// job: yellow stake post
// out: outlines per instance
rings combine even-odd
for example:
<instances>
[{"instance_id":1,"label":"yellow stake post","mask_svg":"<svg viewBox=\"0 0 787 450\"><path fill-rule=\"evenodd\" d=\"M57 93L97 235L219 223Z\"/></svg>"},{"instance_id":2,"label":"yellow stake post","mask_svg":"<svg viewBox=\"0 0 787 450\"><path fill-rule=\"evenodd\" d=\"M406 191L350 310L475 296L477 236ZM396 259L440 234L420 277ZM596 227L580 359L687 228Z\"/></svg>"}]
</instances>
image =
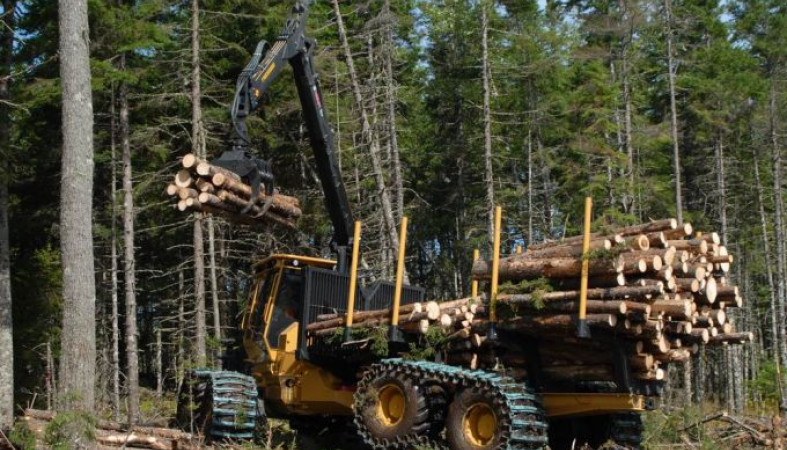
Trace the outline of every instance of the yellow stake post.
<instances>
[{"instance_id":1,"label":"yellow stake post","mask_svg":"<svg viewBox=\"0 0 787 450\"><path fill-rule=\"evenodd\" d=\"M488 339L495 340L497 336L496 330L497 316L496 308L497 304L497 300L499 272L501 223L502 208L496 205L494 217L494 232L492 266L490 297L490 312L489 316L490 322L490 326L488 334Z\"/></svg>"},{"instance_id":2,"label":"yellow stake post","mask_svg":"<svg viewBox=\"0 0 787 450\"><path fill-rule=\"evenodd\" d=\"M517 244L515 248L515 253L517 254L521 254L523 253L523 249L522 245Z\"/></svg>"},{"instance_id":3,"label":"yellow stake post","mask_svg":"<svg viewBox=\"0 0 787 450\"><path fill-rule=\"evenodd\" d=\"M474 276L471 282L471 297L475 298L478 294L478 286L479 282L478 281ZM473 255L472 259L474 264L480 257L480 253L479 249L474 249L473 251Z\"/></svg>"},{"instance_id":4,"label":"yellow stake post","mask_svg":"<svg viewBox=\"0 0 787 450\"><path fill-rule=\"evenodd\" d=\"M359 250L361 234L361 221L356 221L354 225L354 232L352 254L350 279L347 306L345 336L345 340L349 340L351 337L351 327L353 323L354 306L356 293L357 279L357 271L359 255Z\"/></svg>"},{"instance_id":5,"label":"yellow stake post","mask_svg":"<svg viewBox=\"0 0 787 450\"><path fill-rule=\"evenodd\" d=\"M394 295L394 299L391 322L391 340L396 340L396 328L399 323L399 314L404 274L404 268L406 248L407 228L408 218L404 215L400 226L399 245Z\"/></svg>"},{"instance_id":6,"label":"yellow stake post","mask_svg":"<svg viewBox=\"0 0 787 450\"><path fill-rule=\"evenodd\" d=\"M590 331L586 321L587 305L587 296L589 269L589 264L590 234L592 210L592 197L586 197L585 202L584 227L583 232L583 244L582 251L583 257L581 270L580 291L579 313L578 317L579 321L577 333L578 337L586 338L590 338Z\"/></svg>"}]
</instances>

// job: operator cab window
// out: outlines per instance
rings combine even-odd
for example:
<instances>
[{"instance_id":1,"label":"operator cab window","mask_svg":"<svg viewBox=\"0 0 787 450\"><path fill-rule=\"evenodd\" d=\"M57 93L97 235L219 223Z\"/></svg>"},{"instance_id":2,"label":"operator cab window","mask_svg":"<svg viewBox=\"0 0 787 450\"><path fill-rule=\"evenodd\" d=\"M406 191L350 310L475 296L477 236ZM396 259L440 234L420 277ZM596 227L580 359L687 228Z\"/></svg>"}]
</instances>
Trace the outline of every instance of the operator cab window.
<instances>
[{"instance_id":1,"label":"operator cab window","mask_svg":"<svg viewBox=\"0 0 787 450\"><path fill-rule=\"evenodd\" d=\"M254 335L254 340L262 346L262 341L264 326L264 313L272 285L275 279L275 274L273 271L269 271L263 275L264 278L257 284L257 296L256 303L254 306L254 310L251 312L249 325Z\"/></svg>"},{"instance_id":2,"label":"operator cab window","mask_svg":"<svg viewBox=\"0 0 787 450\"><path fill-rule=\"evenodd\" d=\"M266 336L270 346L277 346L279 334L292 324L299 321L301 317L301 306L302 302L301 295L302 278L300 272L285 270L282 274L282 278Z\"/></svg>"}]
</instances>

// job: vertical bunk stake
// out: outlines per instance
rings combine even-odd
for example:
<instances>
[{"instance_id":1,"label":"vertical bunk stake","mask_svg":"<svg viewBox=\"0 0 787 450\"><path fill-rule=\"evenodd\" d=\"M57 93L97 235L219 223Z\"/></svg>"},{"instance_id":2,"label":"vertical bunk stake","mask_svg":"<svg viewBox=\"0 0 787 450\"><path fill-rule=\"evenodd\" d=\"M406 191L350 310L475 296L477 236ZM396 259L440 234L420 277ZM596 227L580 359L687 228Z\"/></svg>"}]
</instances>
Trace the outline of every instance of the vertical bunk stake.
<instances>
[{"instance_id":1,"label":"vertical bunk stake","mask_svg":"<svg viewBox=\"0 0 787 450\"><path fill-rule=\"evenodd\" d=\"M497 339L497 333L496 329L497 321L497 301L499 274L501 224L502 208L496 205L494 216L494 231L492 267L490 294L490 304L489 327L487 339L493 341Z\"/></svg>"},{"instance_id":2,"label":"vertical bunk stake","mask_svg":"<svg viewBox=\"0 0 787 450\"><path fill-rule=\"evenodd\" d=\"M393 342L403 342L404 340L401 331L398 326L399 324L399 313L403 284L406 250L406 243L408 218L403 215L400 227L398 255L395 284L394 299L391 320L391 325L389 329L389 340Z\"/></svg>"},{"instance_id":3,"label":"vertical bunk stake","mask_svg":"<svg viewBox=\"0 0 787 450\"><path fill-rule=\"evenodd\" d=\"M592 197L586 197L585 202L584 220L581 275L580 286L580 297L578 317L578 321L577 336L581 338L591 338L590 330L586 320L587 306L587 294L589 270L589 263L590 233L592 209Z\"/></svg>"},{"instance_id":4,"label":"vertical bunk stake","mask_svg":"<svg viewBox=\"0 0 787 450\"><path fill-rule=\"evenodd\" d=\"M472 277L471 286L471 298L472 296L474 298L478 296L478 288L479 282L477 281L479 280L474 277ZM474 264L480 257L480 253L479 249L474 249L473 251L473 255L472 259Z\"/></svg>"},{"instance_id":5,"label":"vertical bunk stake","mask_svg":"<svg viewBox=\"0 0 787 450\"><path fill-rule=\"evenodd\" d=\"M359 255L359 250L361 235L361 221L356 221L354 225L354 232L352 246L352 255L349 288L347 303L347 310L344 337L345 342L350 341L352 337L351 328L353 324L353 318L357 285L357 271Z\"/></svg>"}]
</instances>

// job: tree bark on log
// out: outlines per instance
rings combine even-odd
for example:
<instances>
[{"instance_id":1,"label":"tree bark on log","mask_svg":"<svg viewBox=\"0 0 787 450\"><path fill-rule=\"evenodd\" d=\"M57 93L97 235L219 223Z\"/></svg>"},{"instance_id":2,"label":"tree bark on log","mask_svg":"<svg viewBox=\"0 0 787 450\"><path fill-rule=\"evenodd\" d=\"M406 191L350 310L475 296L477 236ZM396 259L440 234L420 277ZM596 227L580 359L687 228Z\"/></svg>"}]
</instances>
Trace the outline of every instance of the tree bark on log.
<instances>
[{"instance_id":1,"label":"tree bark on log","mask_svg":"<svg viewBox=\"0 0 787 450\"><path fill-rule=\"evenodd\" d=\"M235 180L223 173L218 173L212 177L212 184L217 187L234 192L248 202L252 192L252 188L239 180ZM280 195L274 192L271 205L271 209L287 217L295 218L300 217L302 213L300 209L297 205L297 199L291 197ZM265 193L261 191L258 196L258 205L266 201L268 197Z\"/></svg>"},{"instance_id":2,"label":"tree bark on log","mask_svg":"<svg viewBox=\"0 0 787 450\"><path fill-rule=\"evenodd\" d=\"M612 300L639 299L649 296L663 294L664 290L662 285L651 285L647 286L627 286L612 288L594 288L588 289L587 293L588 299L597 300ZM538 295L532 294L498 294L498 301L519 304L532 302L539 300L545 302L571 300L578 300L581 292L576 290L573 291L546 292Z\"/></svg>"},{"instance_id":3,"label":"tree bark on log","mask_svg":"<svg viewBox=\"0 0 787 450\"><path fill-rule=\"evenodd\" d=\"M549 247L539 250L529 250L524 254L527 256L534 259L550 258L581 257L583 253L581 243L577 245L570 245ZM595 240L590 242L590 251L606 250L610 250L612 247L611 241L607 239Z\"/></svg>"},{"instance_id":4,"label":"tree bark on log","mask_svg":"<svg viewBox=\"0 0 787 450\"><path fill-rule=\"evenodd\" d=\"M509 256L500 260L499 275L501 281L516 279L530 279L543 277L550 278L558 278L577 277L581 274L582 258L561 258L546 260L531 260L526 254ZM623 258L617 258L612 261L604 259L590 259L589 272L591 276L600 275L614 275L623 272ZM489 278L491 274L491 261L477 260L473 265L472 275L477 278Z\"/></svg>"}]
</instances>

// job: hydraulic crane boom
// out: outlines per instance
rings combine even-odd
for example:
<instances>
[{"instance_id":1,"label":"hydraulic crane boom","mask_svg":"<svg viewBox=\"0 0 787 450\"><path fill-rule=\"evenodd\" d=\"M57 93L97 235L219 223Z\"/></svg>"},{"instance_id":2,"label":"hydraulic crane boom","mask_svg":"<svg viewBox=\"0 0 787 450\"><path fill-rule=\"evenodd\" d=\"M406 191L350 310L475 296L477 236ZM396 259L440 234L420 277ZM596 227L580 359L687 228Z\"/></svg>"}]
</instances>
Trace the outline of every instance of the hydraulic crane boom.
<instances>
[{"instance_id":1,"label":"hydraulic crane boom","mask_svg":"<svg viewBox=\"0 0 787 450\"><path fill-rule=\"evenodd\" d=\"M250 142L246 125L246 117L261 106L261 97L281 72L287 61L292 67L302 109L325 198L325 203L334 228L332 246L339 252L340 266L344 265L344 249L350 244L353 219L348 199L335 154L333 135L323 103L319 78L314 69L312 58L316 41L305 36L304 31L309 9L306 4L298 2L280 35L272 45L265 41L259 43L252 58L238 78L235 96L231 109L233 128L233 147L212 163L224 167L248 178L255 192L251 199L256 199L260 185L264 185L267 192L272 194L274 177L269 163L256 158L249 152Z\"/></svg>"}]
</instances>

